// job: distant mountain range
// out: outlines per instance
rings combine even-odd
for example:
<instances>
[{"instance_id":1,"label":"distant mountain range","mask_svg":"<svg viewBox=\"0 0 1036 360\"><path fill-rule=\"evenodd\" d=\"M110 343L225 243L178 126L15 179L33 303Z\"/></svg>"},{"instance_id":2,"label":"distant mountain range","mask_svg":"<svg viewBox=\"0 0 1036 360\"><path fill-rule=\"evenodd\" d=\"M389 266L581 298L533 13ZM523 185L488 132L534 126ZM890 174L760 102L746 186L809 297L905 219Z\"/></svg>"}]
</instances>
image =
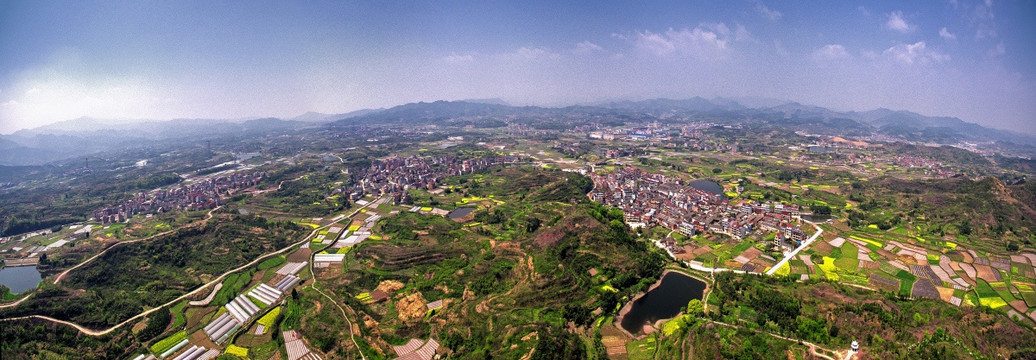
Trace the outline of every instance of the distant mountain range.
<instances>
[{"instance_id":1,"label":"distant mountain range","mask_svg":"<svg viewBox=\"0 0 1036 360\"><path fill-rule=\"evenodd\" d=\"M269 118L254 119L239 121L204 119L179 119L163 121L117 122L87 118L81 118L56 123L37 128L18 131L10 135L0 135L0 165L39 165L54 161L72 158L105 151L146 147L163 142L194 140L212 140L232 136L262 136L275 131L292 131L301 127L314 125L301 122Z\"/></svg>"},{"instance_id":2,"label":"distant mountain range","mask_svg":"<svg viewBox=\"0 0 1036 360\"><path fill-rule=\"evenodd\" d=\"M694 98L680 100L654 99L635 101L616 101L598 104L563 107L511 106L499 99L485 99L410 103L386 109L366 109L340 114L306 113L290 119L269 118L238 120L203 119L183 119L133 122L80 118L0 136L0 165L36 165L98 152L145 146L157 141L197 140L214 139L229 136L260 136L272 133L322 126L345 126L387 124L501 126L509 122L526 122L542 128L560 129L582 123L596 123L611 125L697 120L725 124L774 127L817 134L848 136L865 136L882 135L892 139L940 144L973 143L996 143L1000 149L1009 149L1016 155L1036 156L1036 137L1002 130L992 129L950 117L930 117L911 112L880 109L862 112L840 112L820 107L765 98L713 99Z\"/></svg>"},{"instance_id":3,"label":"distant mountain range","mask_svg":"<svg viewBox=\"0 0 1036 360\"><path fill-rule=\"evenodd\" d=\"M437 123L449 124L452 119L498 118L504 120L546 117L553 121L563 119L572 122L579 122L591 118L610 123L617 121L632 123L640 121L665 121L671 119L698 119L724 124L736 123L780 127L817 134L852 136L884 135L893 138L910 141L952 144L963 142L980 143L1010 143L1036 152L1036 137L1004 130L992 129L950 117L931 117L911 112L880 109L863 112L840 112L821 107L791 102L779 103L772 99L747 99L753 106L743 105L739 100L720 98L710 100L697 97L683 100L661 99L610 102L589 106L577 106L550 108L529 106L519 107L487 103L437 101L405 104L380 111L336 121L337 125L407 122L420 124Z\"/></svg>"}]
</instances>

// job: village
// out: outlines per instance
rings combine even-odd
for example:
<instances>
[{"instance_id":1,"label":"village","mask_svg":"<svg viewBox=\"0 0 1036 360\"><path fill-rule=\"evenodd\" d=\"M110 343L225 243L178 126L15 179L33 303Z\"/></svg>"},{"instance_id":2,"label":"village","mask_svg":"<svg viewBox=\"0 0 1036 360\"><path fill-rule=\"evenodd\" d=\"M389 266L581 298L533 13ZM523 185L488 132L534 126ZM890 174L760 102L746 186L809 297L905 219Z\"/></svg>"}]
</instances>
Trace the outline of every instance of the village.
<instances>
[{"instance_id":1,"label":"village","mask_svg":"<svg viewBox=\"0 0 1036 360\"><path fill-rule=\"evenodd\" d=\"M415 156L407 157L392 157L374 161L369 168L358 171L352 174L354 180L353 185L337 189L331 194L347 193L351 200L357 200L366 195L381 196L387 196L396 204L411 202L409 190L414 188L430 190L435 189L444 177L473 173L492 166L517 164L526 161L522 157L506 155L462 160L452 156L445 156L425 158Z\"/></svg>"},{"instance_id":2,"label":"village","mask_svg":"<svg viewBox=\"0 0 1036 360\"><path fill-rule=\"evenodd\" d=\"M93 218L105 225L122 222L135 215L151 215L174 210L209 210L222 205L221 197L239 190L255 186L265 174L264 172L236 172L230 174L205 178L195 181L188 185L180 186L165 190L158 189L147 193L138 193L135 197L116 206L95 210L92 214Z\"/></svg>"},{"instance_id":3,"label":"village","mask_svg":"<svg viewBox=\"0 0 1036 360\"><path fill-rule=\"evenodd\" d=\"M720 191L711 192L684 184L682 180L659 174L652 174L633 167L624 167L607 174L594 173L590 175L596 187L589 195L592 200L621 209L631 226L659 226L676 231L688 237L706 233L722 234L740 241L755 231L776 232L772 242L773 248L796 247L808 237L799 225L800 207L776 203L754 203L729 199ZM685 252L684 248L668 241L670 251L677 254Z\"/></svg>"}]
</instances>

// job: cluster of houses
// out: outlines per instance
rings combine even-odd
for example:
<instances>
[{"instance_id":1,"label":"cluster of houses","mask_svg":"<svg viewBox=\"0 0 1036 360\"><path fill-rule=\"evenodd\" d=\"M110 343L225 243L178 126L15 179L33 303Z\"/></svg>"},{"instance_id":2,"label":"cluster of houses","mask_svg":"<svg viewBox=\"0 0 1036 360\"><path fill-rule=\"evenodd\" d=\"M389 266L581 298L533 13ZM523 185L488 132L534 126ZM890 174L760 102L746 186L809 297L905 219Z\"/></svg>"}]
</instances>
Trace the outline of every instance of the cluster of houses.
<instances>
[{"instance_id":1,"label":"cluster of houses","mask_svg":"<svg viewBox=\"0 0 1036 360\"><path fill-rule=\"evenodd\" d=\"M593 131L587 133L587 138L608 141L641 141L660 142L694 151L718 151L726 153L739 153L739 144L735 142L726 143L702 132L703 124L696 124L691 126L675 127L663 127L651 126L644 128L625 129L621 130ZM622 156L614 153L608 153L608 159Z\"/></svg>"},{"instance_id":2,"label":"cluster of houses","mask_svg":"<svg viewBox=\"0 0 1036 360\"><path fill-rule=\"evenodd\" d=\"M135 215L142 215L155 214L175 210L203 210L212 209L222 204L221 197L232 193L237 190L255 186L261 178L265 176L265 172L256 172L252 173L237 173L200 180L189 185L181 186L165 190L155 190L148 193L140 193L136 196L118 205L97 210L92 213L92 217L103 224L122 222Z\"/></svg>"},{"instance_id":3,"label":"cluster of houses","mask_svg":"<svg viewBox=\"0 0 1036 360\"><path fill-rule=\"evenodd\" d=\"M366 195L382 196L391 197L396 204L406 202L410 196L408 190L416 188L421 189L435 189L440 181L446 177L476 172L492 166L512 164L524 161L520 156L496 156L462 160L452 156L446 156L425 158L413 156L411 157L393 157L373 162L369 168L351 172L354 178L353 185L347 188L336 189L336 192L344 192L349 194L351 200L357 200Z\"/></svg>"},{"instance_id":4,"label":"cluster of houses","mask_svg":"<svg viewBox=\"0 0 1036 360\"><path fill-rule=\"evenodd\" d=\"M590 175L596 186L590 194L591 200L621 209L629 223L660 226L677 231L687 236L703 233L725 234L736 239L747 237L753 230L773 231L778 232L774 244L781 247L786 241L798 243L806 239L805 233L798 227L796 219L800 214L799 206L764 203L752 203L732 204L721 194L709 192L685 184L679 179L659 174L648 173L634 167L626 167L604 175L595 172ZM673 251L683 251L678 247L674 247Z\"/></svg>"}]
</instances>

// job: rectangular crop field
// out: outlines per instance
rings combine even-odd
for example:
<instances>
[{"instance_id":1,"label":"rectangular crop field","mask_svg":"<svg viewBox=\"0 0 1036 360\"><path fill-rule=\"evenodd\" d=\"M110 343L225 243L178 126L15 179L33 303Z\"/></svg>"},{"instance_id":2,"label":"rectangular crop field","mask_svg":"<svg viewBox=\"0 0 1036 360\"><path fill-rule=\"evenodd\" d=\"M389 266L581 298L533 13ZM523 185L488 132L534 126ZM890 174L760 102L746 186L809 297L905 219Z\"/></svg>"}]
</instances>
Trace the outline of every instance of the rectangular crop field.
<instances>
[{"instance_id":1,"label":"rectangular crop field","mask_svg":"<svg viewBox=\"0 0 1036 360\"><path fill-rule=\"evenodd\" d=\"M900 294L907 296L911 294L914 282L918 279L915 276L906 271L900 270L896 273L896 278L900 279Z\"/></svg>"},{"instance_id":2,"label":"rectangular crop field","mask_svg":"<svg viewBox=\"0 0 1036 360\"><path fill-rule=\"evenodd\" d=\"M150 347L150 350L155 354L161 354L168 350L188 337L187 336L186 331L182 330L174 334L157 342Z\"/></svg>"},{"instance_id":3,"label":"rectangular crop field","mask_svg":"<svg viewBox=\"0 0 1036 360\"><path fill-rule=\"evenodd\" d=\"M975 289L977 293L980 298L999 297L999 295L996 290L994 290L990 284L984 280L980 279L977 279L977 284Z\"/></svg>"},{"instance_id":4,"label":"rectangular crop field","mask_svg":"<svg viewBox=\"0 0 1036 360\"><path fill-rule=\"evenodd\" d=\"M1019 291L1022 298L1026 303L1027 306L1032 307L1036 307L1036 293L1031 286L1023 284L1015 284L1015 286Z\"/></svg>"},{"instance_id":5,"label":"rectangular crop field","mask_svg":"<svg viewBox=\"0 0 1036 360\"><path fill-rule=\"evenodd\" d=\"M861 236L857 235L850 235L850 238L857 240L862 241L870 245L876 246L878 248L883 248L884 244L876 240Z\"/></svg>"},{"instance_id":6,"label":"rectangular crop field","mask_svg":"<svg viewBox=\"0 0 1036 360\"><path fill-rule=\"evenodd\" d=\"M836 267L834 263L836 259L831 257L823 256L823 263L819 264L816 264L815 268L821 269L827 278L834 281L838 281L839 278L837 274L835 273Z\"/></svg>"},{"instance_id":7,"label":"rectangular crop field","mask_svg":"<svg viewBox=\"0 0 1036 360\"><path fill-rule=\"evenodd\" d=\"M856 271L859 265L858 254L858 248L849 242L847 242L841 246L841 256L835 260L835 266L841 269L849 271Z\"/></svg>"},{"instance_id":8,"label":"rectangular crop field","mask_svg":"<svg viewBox=\"0 0 1036 360\"><path fill-rule=\"evenodd\" d=\"M265 326L268 329L273 327L273 324L279 314L280 314L281 308L279 305L270 311L258 320L257 319L258 324Z\"/></svg>"}]
</instances>

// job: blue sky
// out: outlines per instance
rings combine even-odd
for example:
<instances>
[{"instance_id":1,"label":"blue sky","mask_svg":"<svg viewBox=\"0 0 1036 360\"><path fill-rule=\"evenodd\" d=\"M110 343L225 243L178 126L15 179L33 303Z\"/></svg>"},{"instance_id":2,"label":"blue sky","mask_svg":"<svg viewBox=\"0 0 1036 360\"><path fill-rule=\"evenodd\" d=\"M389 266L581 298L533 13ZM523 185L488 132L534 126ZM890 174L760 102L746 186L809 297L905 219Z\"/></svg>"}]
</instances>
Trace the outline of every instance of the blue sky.
<instances>
[{"instance_id":1,"label":"blue sky","mask_svg":"<svg viewBox=\"0 0 1036 360\"><path fill-rule=\"evenodd\" d=\"M1036 3L1029 1L919 1L915 2L749 1L705 2L681 1L601 2L528 1L516 2L477 1L340 3L336 2L52 1L0 1L0 134L83 116L118 119L290 117L309 111L334 113L420 101L501 98L513 104L564 105L620 99L765 96L845 110L867 110L880 107L915 111L928 115L954 116L988 126L1036 133Z\"/></svg>"}]
</instances>

